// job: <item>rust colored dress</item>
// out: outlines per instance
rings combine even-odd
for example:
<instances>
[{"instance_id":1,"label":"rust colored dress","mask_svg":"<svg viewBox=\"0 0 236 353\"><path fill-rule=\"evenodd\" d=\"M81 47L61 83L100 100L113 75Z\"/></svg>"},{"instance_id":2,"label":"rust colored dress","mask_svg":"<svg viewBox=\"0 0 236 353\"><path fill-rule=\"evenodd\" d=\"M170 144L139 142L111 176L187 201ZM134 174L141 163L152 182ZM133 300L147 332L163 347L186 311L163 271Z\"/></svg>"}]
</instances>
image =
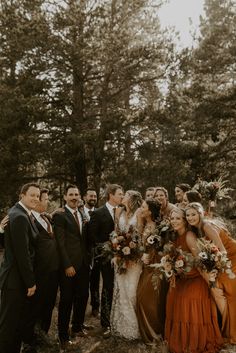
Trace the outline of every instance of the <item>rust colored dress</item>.
<instances>
[{"instance_id":1,"label":"rust colored dress","mask_svg":"<svg viewBox=\"0 0 236 353\"><path fill-rule=\"evenodd\" d=\"M236 279L230 279L226 273L221 273L218 278L218 283L220 288L223 289L223 292L226 299L226 306L224 311L222 314L222 331L223 335L229 343L236 344ZM227 252L228 257L232 264L232 270L236 275L236 241L228 234L226 230L222 229L219 234L222 242Z\"/></svg>"},{"instance_id":2,"label":"rust colored dress","mask_svg":"<svg viewBox=\"0 0 236 353\"><path fill-rule=\"evenodd\" d=\"M164 338L165 313L165 309L166 299L168 288L168 284L165 279L159 281L156 285L157 289L154 289L154 285L152 282L152 278L154 270L153 268L144 265L143 270L140 277L137 290L137 296L136 309L139 326L140 333L142 340L146 343L151 343L160 338L160 334ZM160 261L160 256L156 255L153 249L149 252L150 258L150 263L155 263Z\"/></svg>"},{"instance_id":3,"label":"rust colored dress","mask_svg":"<svg viewBox=\"0 0 236 353\"><path fill-rule=\"evenodd\" d=\"M216 306L207 284L196 269L193 270L187 274L185 278L177 279L174 287L170 287L168 292L166 310L165 337L168 343L169 349L171 353L213 353L218 352L223 341L218 324ZM178 237L176 241L176 246L181 246L184 251L189 251L186 242L186 234Z\"/></svg>"}]
</instances>

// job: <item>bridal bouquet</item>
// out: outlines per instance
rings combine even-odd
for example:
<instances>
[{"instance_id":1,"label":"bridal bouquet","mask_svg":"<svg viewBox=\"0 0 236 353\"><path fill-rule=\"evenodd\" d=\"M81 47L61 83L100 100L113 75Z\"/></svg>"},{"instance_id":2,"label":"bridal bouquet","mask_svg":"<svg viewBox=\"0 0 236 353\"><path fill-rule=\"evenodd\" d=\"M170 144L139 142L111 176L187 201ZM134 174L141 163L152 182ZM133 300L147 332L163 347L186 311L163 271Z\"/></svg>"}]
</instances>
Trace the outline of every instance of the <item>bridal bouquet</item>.
<instances>
[{"instance_id":1,"label":"bridal bouquet","mask_svg":"<svg viewBox=\"0 0 236 353\"><path fill-rule=\"evenodd\" d=\"M128 267L129 267L131 262L135 262L139 261L143 253L143 248L141 244L141 237L137 231L133 226L130 226L127 232L122 231L118 230L114 231L110 234L110 240L102 245L101 256L107 261L113 260L111 261L116 264L116 268L117 272L121 274L126 272Z\"/></svg>"},{"instance_id":2,"label":"bridal bouquet","mask_svg":"<svg viewBox=\"0 0 236 353\"><path fill-rule=\"evenodd\" d=\"M215 273L216 278L219 272L225 272L232 280L236 277L231 268L231 262L228 258L226 252L221 252L215 244L211 240L207 240L203 238L197 240L198 247L200 251L197 258L195 262L196 266L200 268L203 271L209 273ZM215 285L215 281L211 280L211 286L214 287Z\"/></svg>"},{"instance_id":3,"label":"bridal bouquet","mask_svg":"<svg viewBox=\"0 0 236 353\"><path fill-rule=\"evenodd\" d=\"M175 283L176 277L183 277L186 273L190 272L193 267L194 263L194 259L191 253L182 250L181 247L175 247L173 243L169 242L169 243L165 244L163 250L163 255L160 262L155 264L151 264L150 266L155 268L156 270L153 276L153 283L155 288L155 283L157 279L165 277L169 281L171 286L174 287Z\"/></svg>"}]
</instances>

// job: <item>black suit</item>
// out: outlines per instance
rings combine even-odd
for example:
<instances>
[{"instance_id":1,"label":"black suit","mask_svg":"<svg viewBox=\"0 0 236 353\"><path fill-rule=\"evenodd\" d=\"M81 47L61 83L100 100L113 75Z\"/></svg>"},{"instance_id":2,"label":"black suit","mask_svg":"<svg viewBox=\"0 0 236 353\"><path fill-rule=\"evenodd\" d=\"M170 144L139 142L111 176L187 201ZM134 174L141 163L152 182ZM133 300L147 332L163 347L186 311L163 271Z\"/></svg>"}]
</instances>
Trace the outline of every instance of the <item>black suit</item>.
<instances>
[{"instance_id":1,"label":"black suit","mask_svg":"<svg viewBox=\"0 0 236 353\"><path fill-rule=\"evenodd\" d=\"M32 343L34 336L34 327L37 321L40 328L46 333L47 333L50 327L53 309L55 305L59 278L59 256L56 241L54 235L49 233L36 218L35 220L35 224L39 232L36 242L35 249L35 273L37 290L29 309L28 329L27 330L28 334L24 341L27 343Z\"/></svg>"},{"instance_id":2,"label":"black suit","mask_svg":"<svg viewBox=\"0 0 236 353\"><path fill-rule=\"evenodd\" d=\"M101 243L108 241L110 233L114 230L114 221L106 205L105 205L93 211L88 227L89 237L93 239L94 246ZM100 267L102 275L103 281L102 295L101 302L101 325L105 328L110 326L110 314L112 301L113 291L114 275L114 271L110 263L105 263L99 258Z\"/></svg>"},{"instance_id":3,"label":"black suit","mask_svg":"<svg viewBox=\"0 0 236 353\"><path fill-rule=\"evenodd\" d=\"M61 342L68 341L69 339L69 334L68 332L71 312L73 303L74 303L74 321L72 324L72 330L75 332L80 331L84 322L85 312L88 298L89 278L89 260L86 236L84 226L81 233L74 216L66 206L65 211L60 213L56 213L53 218L54 224L54 230L58 246L61 264L60 281L60 297L58 319L59 337ZM67 277L64 270L72 266L73 266L76 272L76 275L72 277Z\"/></svg>"},{"instance_id":4,"label":"black suit","mask_svg":"<svg viewBox=\"0 0 236 353\"><path fill-rule=\"evenodd\" d=\"M0 321L0 353L19 353L25 329L25 318L24 314L28 304L32 299L27 297L27 289L33 287L36 283L33 270L35 254L35 243L38 232L33 223L31 222L26 210L18 203L9 211L9 222L5 230L5 249L4 258L0 272L0 288L2 289L1 298Z\"/></svg>"}]
</instances>

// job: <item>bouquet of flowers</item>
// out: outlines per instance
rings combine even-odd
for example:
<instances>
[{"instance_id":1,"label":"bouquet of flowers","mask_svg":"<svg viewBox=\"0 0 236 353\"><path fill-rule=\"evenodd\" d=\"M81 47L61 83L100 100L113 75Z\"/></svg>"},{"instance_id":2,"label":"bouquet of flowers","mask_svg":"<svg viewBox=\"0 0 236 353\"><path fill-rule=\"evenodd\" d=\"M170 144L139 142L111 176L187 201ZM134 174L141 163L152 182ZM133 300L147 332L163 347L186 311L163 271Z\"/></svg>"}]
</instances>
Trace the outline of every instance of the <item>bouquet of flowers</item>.
<instances>
[{"instance_id":1,"label":"bouquet of flowers","mask_svg":"<svg viewBox=\"0 0 236 353\"><path fill-rule=\"evenodd\" d=\"M219 272L225 272L230 277L228 278L234 279L235 275L232 271L231 266L231 262L228 258L226 252L221 252L218 248L211 240L207 240L203 238L197 240L198 247L200 251L198 255L198 257L195 262L196 266L200 268L203 271L209 273L215 273L216 277ZM216 282L212 280L211 282L211 286L214 287Z\"/></svg>"},{"instance_id":2,"label":"bouquet of flowers","mask_svg":"<svg viewBox=\"0 0 236 353\"><path fill-rule=\"evenodd\" d=\"M163 275L169 281L173 288L175 284L176 277L183 277L186 273L190 272L193 267L194 263L194 259L191 253L182 250L181 247L175 247L173 243L169 242L169 243L165 244L163 250L163 255L160 262L155 264L149 265L157 270L154 274L153 278L153 282L155 283L155 279L159 278L163 278Z\"/></svg>"},{"instance_id":3,"label":"bouquet of flowers","mask_svg":"<svg viewBox=\"0 0 236 353\"><path fill-rule=\"evenodd\" d=\"M148 230L148 229L144 232L143 237L145 239L144 244L145 251L151 249L149 248L153 248L158 251L162 249L163 249L164 244L175 239L176 235L171 226L170 227L170 223L168 220L164 220L160 222L160 223L155 229L154 231Z\"/></svg>"},{"instance_id":4,"label":"bouquet of flowers","mask_svg":"<svg viewBox=\"0 0 236 353\"><path fill-rule=\"evenodd\" d=\"M114 231L110 234L110 240L102 244L100 254L106 262L112 260L116 264L116 268L117 272L121 274L126 272L126 271L129 266L131 261L136 262L140 259L143 253L143 248L141 245L141 237L137 231L133 226L130 226L127 232L121 231L119 229Z\"/></svg>"},{"instance_id":5,"label":"bouquet of flowers","mask_svg":"<svg viewBox=\"0 0 236 353\"><path fill-rule=\"evenodd\" d=\"M212 181L208 182L199 178L193 187L193 189L197 190L202 196L204 200L214 201L219 200L225 198L230 198L229 191L234 190L231 188L225 186L228 182L228 180L223 180L223 176L220 176L219 179Z\"/></svg>"}]
</instances>

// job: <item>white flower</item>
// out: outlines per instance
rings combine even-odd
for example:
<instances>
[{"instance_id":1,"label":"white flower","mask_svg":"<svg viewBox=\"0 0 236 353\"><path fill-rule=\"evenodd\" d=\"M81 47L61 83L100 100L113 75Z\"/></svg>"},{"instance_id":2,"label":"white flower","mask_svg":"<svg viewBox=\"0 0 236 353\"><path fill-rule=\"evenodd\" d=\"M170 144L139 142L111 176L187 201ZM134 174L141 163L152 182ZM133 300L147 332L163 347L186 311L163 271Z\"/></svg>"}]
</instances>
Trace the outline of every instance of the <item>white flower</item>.
<instances>
[{"instance_id":1,"label":"white flower","mask_svg":"<svg viewBox=\"0 0 236 353\"><path fill-rule=\"evenodd\" d=\"M165 274L167 278L168 278L172 277L173 273L173 271L171 270L169 271L165 271Z\"/></svg>"},{"instance_id":2,"label":"white flower","mask_svg":"<svg viewBox=\"0 0 236 353\"><path fill-rule=\"evenodd\" d=\"M202 259L207 259L207 253L203 251L199 253L198 256Z\"/></svg>"},{"instance_id":3,"label":"white flower","mask_svg":"<svg viewBox=\"0 0 236 353\"><path fill-rule=\"evenodd\" d=\"M181 258L179 261L178 259L175 263L175 268L180 268L184 266L184 262Z\"/></svg>"},{"instance_id":4,"label":"white flower","mask_svg":"<svg viewBox=\"0 0 236 353\"><path fill-rule=\"evenodd\" d=\"M129 255L131 252L130 248L127 246L123 248L122 251L124 254L125 255Z\"/></svg>"},{"instance_id":5,"label":"white flower","mask_svg":"<svg viewBox=\"0 0 236 353\"><path fill-rule=\"evenodd\" d=\"M152 235L147 238L147 243L151 245L154 244L155 240L154 236Z\"/></svg>"}]
</instances>

